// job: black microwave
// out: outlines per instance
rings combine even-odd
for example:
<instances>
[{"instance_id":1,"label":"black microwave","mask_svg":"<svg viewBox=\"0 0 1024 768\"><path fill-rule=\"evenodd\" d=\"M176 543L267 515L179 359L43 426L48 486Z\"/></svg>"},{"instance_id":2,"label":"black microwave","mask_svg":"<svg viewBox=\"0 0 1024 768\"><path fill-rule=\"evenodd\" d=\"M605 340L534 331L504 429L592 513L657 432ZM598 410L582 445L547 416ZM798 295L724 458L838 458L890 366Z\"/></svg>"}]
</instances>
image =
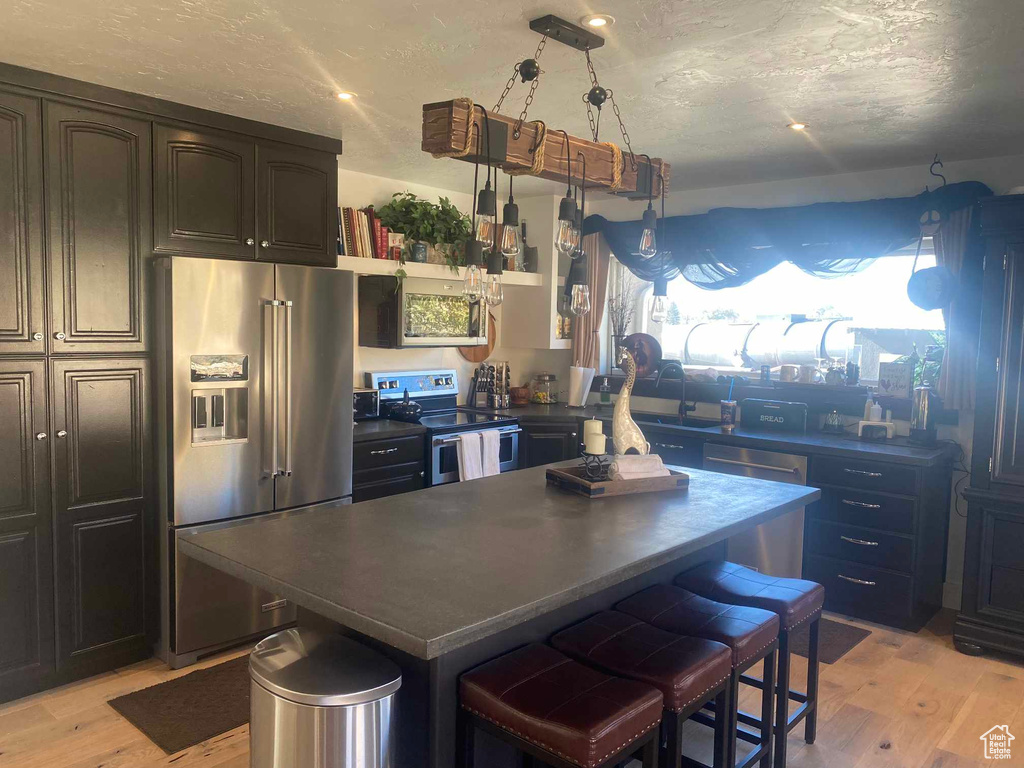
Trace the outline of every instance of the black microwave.
<instances>
[{"instance_id":1,"label":"black microwave","mask_svg":"<svg viewBox=\"0 0 1024 768\"><path fill-rule=\"evenodd\" d=\"M375 418L379 416L379 391L376 389L367 389L355 388L353 394L353 418L357 421Z\"/></svg>"},{"instance_id":2,"label":"black microwave","mask_svg":"<svg viewBox=\"0 0 1024 768\"><path fill-rule=\"evenodd\" d=\"M384 348L447 347L487 345L487 317L486 306L482 299L471 301L462 293L463 283L461 279L445 280L407 277L401 280L391 275L363 275L358 279L359 346Z\"/></svg>"}]
</instances>

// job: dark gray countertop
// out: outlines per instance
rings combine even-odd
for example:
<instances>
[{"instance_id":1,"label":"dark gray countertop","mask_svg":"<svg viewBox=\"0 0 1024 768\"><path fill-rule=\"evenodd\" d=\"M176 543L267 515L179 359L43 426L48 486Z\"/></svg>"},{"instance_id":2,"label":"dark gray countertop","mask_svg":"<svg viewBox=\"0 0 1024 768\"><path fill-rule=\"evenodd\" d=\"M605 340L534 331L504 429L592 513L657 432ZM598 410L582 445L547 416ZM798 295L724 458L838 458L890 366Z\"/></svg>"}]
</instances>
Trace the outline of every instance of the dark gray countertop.
<instances>
[{"instance_id":1,"label":"dark gray countertop","mask_svg":"<svg viewBox=\"0 0 1024 768\"><path fill-rule=\"evenodd\" d=\"M385 439L395 437L404 437L426 433L426 428L419 424L414 424L387 419L376 419L367 421L357 422L353 428L353 441L357 443L365 441Z\"/></svg>"},{"instance_id":2,"label":"dark gray countertop","mask_svg":"<svg viewBox=\"0 0 1024 768\"><path fill-rule=\"evenodd\" d=\"M811 455L825 455L872 460L879 460L919 466L931 466L951 459L951 448L947 443L930 448L911 445L906 437L880 442L861 441L854 434L840 435L818 432L803 434L751 430L738 427L731 433L724 433L720 427L688 427L672 424L654 424L637 418L642 429L656 429L717 443ZM562 405L531 405L525 407L486 412L518 417L522 422L541 421L565 421L577 418L597 418L607 421L611 419L610 408L597 406L569 407ZM664 418L669 421L674 417L666 414Z\"/></svg>"},{"instance_id":3,"label":"dark gray countertop","mask_svg":"<svg viewBox=\"0 0 1024 768\"><path fill-rule=\"evenodd\" d=\"M463 483L450 484L351 506L322 506L297 514L280 513L181 538L181 552L282 596L307 609L425 660L435 657L585 597L708 546L820 498L817 489L690 469L689 491L642 494L591 501L546 485L544 466Z\"/></svg>"}]
</instances>

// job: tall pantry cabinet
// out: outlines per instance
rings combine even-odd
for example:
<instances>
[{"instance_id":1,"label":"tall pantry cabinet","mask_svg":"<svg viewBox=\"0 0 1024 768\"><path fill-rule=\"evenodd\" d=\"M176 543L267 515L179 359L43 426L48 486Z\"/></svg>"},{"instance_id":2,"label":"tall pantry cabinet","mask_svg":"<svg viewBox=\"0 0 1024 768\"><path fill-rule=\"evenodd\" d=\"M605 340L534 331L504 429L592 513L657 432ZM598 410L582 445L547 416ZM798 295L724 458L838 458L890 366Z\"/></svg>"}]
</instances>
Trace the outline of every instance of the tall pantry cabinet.
<instances>
[{"instance_id":1,"label":"tall pantry cabinet","mask_svg":"<svg viewBox=\"0 0 1024 768\"><path fill-rule=\"evenodd\" d=\"M336 257L336 158L339 142L0 64L0 593L0 702L149 657L156 635L159 600L157 503L155 489L151 349L151 274L155 257L165 253L331 264ZM200 130L221 138L222 147L244 147L238 162L211 169L210 182L238 186L236 196L208 196L199 207L173 171L192 172L205 160L187 141ZM172 142L181 165L167 168ZM203 167L188 181L202 187ZM280 193L267 194L265 176ZM154 197L164 208L154 217Z\"/></svg>"}]
</instances>

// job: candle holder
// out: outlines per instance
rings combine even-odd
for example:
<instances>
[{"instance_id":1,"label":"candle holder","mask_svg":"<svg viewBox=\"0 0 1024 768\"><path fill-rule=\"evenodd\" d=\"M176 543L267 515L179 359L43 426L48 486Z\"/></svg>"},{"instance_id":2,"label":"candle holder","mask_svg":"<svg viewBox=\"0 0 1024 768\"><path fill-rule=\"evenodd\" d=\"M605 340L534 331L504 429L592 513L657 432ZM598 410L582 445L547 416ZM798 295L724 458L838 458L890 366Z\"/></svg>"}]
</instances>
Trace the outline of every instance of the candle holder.
<instances>
[{"instance_id":1,"label":"candle holder","mask_svg":"<svg viewBox=\"0 0 1024 768\"><path fill-rule=\"evenodd\" d=\"M582 468L588 480L595 481L603 481L608 479L609 468L610 464L609 458L605 455L582 453Z\"/></svg>"}]
</instances>

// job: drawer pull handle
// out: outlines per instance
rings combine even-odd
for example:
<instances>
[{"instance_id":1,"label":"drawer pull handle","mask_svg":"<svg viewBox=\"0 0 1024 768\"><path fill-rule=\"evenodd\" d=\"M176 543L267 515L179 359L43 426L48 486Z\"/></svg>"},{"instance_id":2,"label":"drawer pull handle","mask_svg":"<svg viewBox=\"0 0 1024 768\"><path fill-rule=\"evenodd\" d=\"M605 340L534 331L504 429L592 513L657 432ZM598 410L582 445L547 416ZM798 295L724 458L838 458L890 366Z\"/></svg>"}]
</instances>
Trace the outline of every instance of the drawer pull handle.
<instances>
[{"instance_id":1,"label":"drawer pull handle","mask_svg":"<svg viewBox=\"0 0 1024 768\"><path fill-rule=\"evenodd\" d=\"M855 544L863 546L868 546L875 547L880 546L878 542L863 540L849 537L842 535L839 537L844 541Z\"/></svg>"},{"instance_id":2,"label":"drawer pull handle","mask_svg":"<svg viewBox=\"0 0 1024 768\"><path fill-rule=\"evenodd\" d=\"M876 582L872 581L868 581L846 576L842 574L837 574L838 578L842 579L848 582L860 585L867 586L875 586Z\"/></svg>"},{"instance_id":3,"label":"drawer pull handle","mask_svg":"<svg viewBox=\"0 0 1024 768\"><path fill-rule=\"evenodd\" d=\"M846 505L870 509L880 509L881 505L877 504L869 503L846 499L842 499L841 502Z\"/></svg>"},{"instance_id":4,"label":"drawer pull handle","mask_svg":"<svg viewBox=\"0 0 1024 768\"><path fill-rule=\"evenodd\" d=\"M372 455L386 455L394 453L398 451L398 447L392 447L390 448L377 450L373 450L369 453Z\"/></svg>"},{"instance_id":5,"label":"drawer pull handle","mask_svg":"<svg viewBox=\"0 0 1024 768\"><path fill-rule=\"evenodd\" d=\"M844 472L846 473L869 477L870 478L881 478L883 475L879 472L874 472L849 468L844 468Z\"/></svg>"}]
</instances>

